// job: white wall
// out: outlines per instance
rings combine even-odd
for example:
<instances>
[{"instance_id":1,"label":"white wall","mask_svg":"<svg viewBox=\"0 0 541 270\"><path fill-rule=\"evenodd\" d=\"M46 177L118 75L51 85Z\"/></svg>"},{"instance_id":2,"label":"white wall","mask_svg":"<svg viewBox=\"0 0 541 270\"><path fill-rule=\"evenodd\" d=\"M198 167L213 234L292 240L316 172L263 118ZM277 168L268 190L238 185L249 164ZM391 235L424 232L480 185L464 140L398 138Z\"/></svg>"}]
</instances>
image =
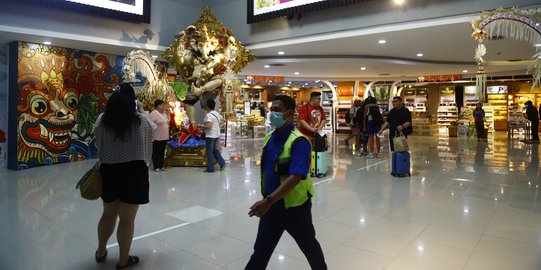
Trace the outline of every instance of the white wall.
<instances>
[{"instance_id":1,"label":"white wall","mask_svg":"<svg viewBox=\"0 0 541 270\"><path fill-rule=\"evenodd\" d=\"M440 18L446 16L470 14L476 12L493 9L500 7L521 6L539 4L539 0L433 0L429 1L423 0L407 0L407 8L398 8L392 5L392 0L377 0L321 11L311 12L304 14L301 20L293 19L288 21L285 17L248 25L246 19L247 0L209 0L214 13L221 19L225 26L234 30L237 38L246 45L262 42L278 40L348 30L415 20Z\"/></svg>"},{"instance_id":2,"label":"white wall","mask_svg":"<svg viewBox=\"0 0 541 270\"><path fill-rule=\"evenodd\" d=\"M7 165L7 139L8 125L7 121L8 115L8 88L7 71L8 73L7 64L7 46L0 45L0 131L5 133L6 142L2 143L0 140L0 168L5 168Z\"/></svg>"}]
</instances>

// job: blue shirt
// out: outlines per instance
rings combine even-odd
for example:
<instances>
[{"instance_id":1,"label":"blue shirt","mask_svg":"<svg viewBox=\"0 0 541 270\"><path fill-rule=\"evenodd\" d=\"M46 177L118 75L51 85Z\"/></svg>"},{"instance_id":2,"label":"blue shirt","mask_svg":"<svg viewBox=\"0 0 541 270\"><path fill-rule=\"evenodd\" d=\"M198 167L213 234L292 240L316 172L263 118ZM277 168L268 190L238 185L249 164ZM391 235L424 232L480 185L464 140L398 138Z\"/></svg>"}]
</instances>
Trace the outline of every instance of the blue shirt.
<instances>
[{"instance_id":1,"label":"blue shirt","mask_svg":"<svg viewBox=\"0 0 541 270\"><path fill-rule=\"evenodd\" d=\"M291 123L280 134L278 131L274 131L266 146L263 150L263 159L262 161L264 177L264 189L265 195L269 195L279 187L280 183L280 177L275 171L275 167L277 159L280 154L287 139L287 138L295 126ZM311 155L311 145L307 139L297 139L292 145L289 170L289 175L301 175L303 180L306 179L310 169Z\"/></svg>"}]
</instances>

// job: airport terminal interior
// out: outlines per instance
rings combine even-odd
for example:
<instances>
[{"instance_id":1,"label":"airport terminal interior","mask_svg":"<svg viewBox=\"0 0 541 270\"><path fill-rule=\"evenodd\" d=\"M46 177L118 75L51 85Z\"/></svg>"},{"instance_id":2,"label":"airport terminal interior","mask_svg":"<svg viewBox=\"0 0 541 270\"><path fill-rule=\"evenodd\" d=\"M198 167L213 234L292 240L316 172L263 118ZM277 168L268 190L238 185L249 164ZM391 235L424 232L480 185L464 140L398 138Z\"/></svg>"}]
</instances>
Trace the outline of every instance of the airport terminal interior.
<instances>
[{"instance_id":1,"label":"airport terminal interior","mask_svg":"<svg viewBox=\"0 0 541 270\"><path fill-rule=\"evenodd\" d=\"M150 203L139 205L130 252L141 260L128 269L244 270L253 253L260 217L249 216L250 206L262 199L262 156L265 137L274 127L268 113L274 97L285 94L295 100L294 125L300 125L301 111L314 92L321 93L320 105L327 122L318 130L325 135L326 148L314 151L328 155L322 174L311 175L316 194L310 198L312 221L329 270L541 270L541 179L539 144L530 111L541 109L541 25L541 3L533 0L436 0L337 0L101 0L89 5L69 0L0 0L0 270L118 269L119 246L115 233L109 240L107 261L96 264L95 253L98 247L97 227L103 208L103 200L84 200L75 184L97 162L97 144L92 127L119 83L130 82L136 89L139 106L150 113L155 99L164 99L170 139L165 152L165 170L157 170L149 163ZM407 144L410 155L408 172L397 175L388 131L374 137L382 143L373 155L361 155L359 141L350 138L352 120L346 120L358 101L372 100L385 121L398 95L411 113L413 132L407 136ZM222 117L218 147L227 161L223 170L207 173L204 139L194 123L202 124L205 114L202 103L213 98ZM272 255L266 270L309 270L310 266L298 243L285 231ZM484 110L481 127L477 126L476 105Z\"/></svg>"}]
</instances>

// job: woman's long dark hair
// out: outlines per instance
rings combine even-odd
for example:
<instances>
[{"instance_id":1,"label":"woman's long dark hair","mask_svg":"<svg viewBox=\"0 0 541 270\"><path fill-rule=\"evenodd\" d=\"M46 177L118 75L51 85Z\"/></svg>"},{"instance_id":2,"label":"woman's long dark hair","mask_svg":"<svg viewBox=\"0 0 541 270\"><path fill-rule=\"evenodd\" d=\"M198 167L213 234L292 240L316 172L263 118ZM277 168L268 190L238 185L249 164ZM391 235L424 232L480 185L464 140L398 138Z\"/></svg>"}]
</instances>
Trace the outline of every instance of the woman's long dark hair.
<instances>
[{"instance_id":1,"label":"woman's long dark hair","mask_svg":"<svg viewBox=\"0 0 541 270\"><path fill-rule=\"evenodd\" d=\"M125 140L127 134L131 133L134 123L140 123L140 119L136 113L135 100L135 94L131 85L125 83L120 85L120 91L113 93L107 103L105 112L102 119L104 127L113 130L116 136L122 140Z\"/></svg>"}]
</instances>

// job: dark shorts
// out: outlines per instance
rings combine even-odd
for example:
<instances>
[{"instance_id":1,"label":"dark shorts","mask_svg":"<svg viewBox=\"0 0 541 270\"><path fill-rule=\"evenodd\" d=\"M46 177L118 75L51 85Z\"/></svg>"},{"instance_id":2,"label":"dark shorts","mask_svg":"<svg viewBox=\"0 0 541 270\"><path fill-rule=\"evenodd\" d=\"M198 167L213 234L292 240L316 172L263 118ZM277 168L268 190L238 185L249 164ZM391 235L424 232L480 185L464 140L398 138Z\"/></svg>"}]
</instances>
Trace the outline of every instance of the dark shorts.
<instances>
[{"instance_id":1,"label":"dark shorts","mask_svg":"<svg viewBox=\"0 0 541 270\"><path fill-rule=\"evenodd\" d=\"M101 197L103 201L107 203L112 202L118 199L122 202L132 204L144 204L149 203L149 180L148 167L144 161L139 160L122 163L108 164L102 163L100 167L103 179L103 193Z\"/></svg>"},{"instance_id":2,"label":"dark shorts","mask_svg":"<svg viewBox=\"0 0 541 270\"><path fill-rule=\"evenodd\" d=\"M367 131L369 135L372 135L378 133L381 127L376 124L375 121L368 121L367 126Z\"/></svg>"}]
</instances>

